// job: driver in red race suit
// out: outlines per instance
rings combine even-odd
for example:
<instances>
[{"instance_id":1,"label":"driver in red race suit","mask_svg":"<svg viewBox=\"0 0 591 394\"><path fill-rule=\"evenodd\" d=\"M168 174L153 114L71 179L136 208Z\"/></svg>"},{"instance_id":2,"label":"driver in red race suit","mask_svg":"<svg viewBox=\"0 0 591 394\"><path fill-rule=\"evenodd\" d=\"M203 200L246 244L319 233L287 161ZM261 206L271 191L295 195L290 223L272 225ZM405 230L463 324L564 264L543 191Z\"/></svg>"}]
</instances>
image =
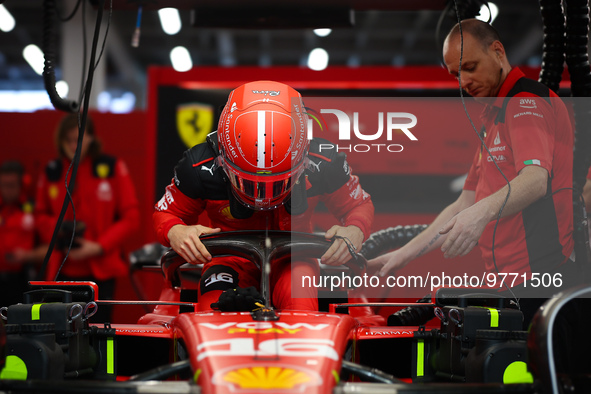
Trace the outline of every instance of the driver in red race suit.
<instances>
[{"instance_id":1,"label":"driver in red race suit","mask_svg":"<svg viewBox=\"0 0 591 394\"><path fill-rule=\"evenodd\" d=\"M218 131L210 134L206 143L199 144L186 151L175 168L174 176L164 195L156 205L153 220L158 239L163 245L170 246L187 261L194 264L204 263L198 294L200 307L207 310L225 290L259 285L260 273L254 263L238 257L213 258L199 239L200 235L224 231L264 229L313 232L312 214L321 201L340 222L325 233L328 240L337 236L347 238L358 251L369 234L375 211L370 196L361 188L358 177L353 175L346 161L346 155L319 145L326 140L316 139L308 140L306 134L307 119L300 94L288 85L271 81L258 81L245 84L231 92L219 120ZM320 273L316 261L294 261L279 267L275 263L271 269L272 299L274 306L283 309L318 310L317 288L292 289L292 278L299 284L304 276L314 277ZM339 237L321 258L322 263L329 265L343 265L350 257L346 243ZM212 226L207 227L197 223L199 215L206 211Z\"/></svg>"}]
</instances>

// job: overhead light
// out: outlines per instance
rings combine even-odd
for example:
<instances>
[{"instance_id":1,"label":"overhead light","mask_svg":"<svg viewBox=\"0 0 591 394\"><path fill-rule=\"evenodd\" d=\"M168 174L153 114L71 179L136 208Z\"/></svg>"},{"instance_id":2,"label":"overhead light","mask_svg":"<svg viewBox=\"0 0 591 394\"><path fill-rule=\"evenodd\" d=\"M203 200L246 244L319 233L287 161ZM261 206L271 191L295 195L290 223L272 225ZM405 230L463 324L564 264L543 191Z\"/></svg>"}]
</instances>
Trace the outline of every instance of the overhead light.
<instances>
[{"instance_id":1,"label":"overhead light","mask_svg":"<svg viewBox=\"0 0 591 394\"><path fill-rule=\"evenodd\" d=\"M125 92L118 97L114 97L109 91L103 91L98 94L97 99L97 109L101 112L107 112L119 114L132 112L134 110L136 99L135 95L131 92Z\"/></svg>"},{"instance_id":2,"label":"overhead light","mask_svg":"<svg viewBox=\"0 0 591 394\"><path fill-rule=\"evenodd\" d=\"M186 48L181 46L177 46L171 50L170 55L171 62L173 67L176 71L183 72L190 70L192 67L192 61L189 52Z\"/></svg>"},{"instance_id":3,"label":"overhead light","mask_svg":"<svg viewBox=\"0 0 591 394\"><path fill-rule=\"evenodd\" d=\"M178 9L174 8L163 8L158 11L159 18L162 28L165 33L171 35L177 34L181 29L182 25Z\"/></svg>"},{"instance_id":4,"label":"overhead light","mask_svg":"<svg viewBox=\"0 0 591 394\"><path fill-rule=\"evenodd\" d=\"M2 90L0 93L0 112L34 112L43 109L54 109L45 90L39 90L35 91L27 90L17 90L13 91L7 90Z\"/></svg>"},{"instance_id":5,"label":"overhead light","mask_svg":"<svg viewBox=\"0 0 591 394\"><path fill-rule=\"evenodd\" d=\"M69 90L69 86L66 81L61 80L57 82L56 83L56 90L60 97L64 98L67 97Z\"/></svg>"},{"instance_id":6,"label":"overhead light","mask_svg":"<svg viewBox=\"0 0 591 394\"><path fill-rule=\"evenodd\" d=\"M9 32L14 29L15 25L15 19L5 7L4 5L0 4L0 30L1 30L5 32Z\"/></svg>"},{"instance_id":7,"label":"overhead light","mask_svg":"<svg viewBox=\"0 0 591 394\"><path fill-rule=\"evenodd\" d=\"M111 100L111 94L107 91L101 91L97 96L97 109L101 112L109 112Z\"/></svg>"},{"instance_id":8,"label":"overhead light","mask_svg":"<svg viewBox=\"0 0 591 394\"><path fill-rule=\"evenodd\" d=\"M332 29L326 28L322 28L318 29L314 29L313 31L317 36L321 37L325 37L329 35L332 31Z\"/></svg>"},{"instance_id":9,"label":"overhead light","mask_svg":"<svg viewBox=\"0 0 591 394\"><path fill-rule=\"evenodd\" d=\"M311 51L309 55L307 64L309 68L313 70L318 71L322 70L326 68L328 64L329 55L328 55L327 51L322 48L316 48Z\"/></svg>"},{"instance_id":10,"label":"overhead light","mask_svg":"<svg viewBox=\"0 0 591 394\"><path fill-rule=\"evenodd\" d=\"M30 44L24 48L23 52L23 56L29 64L38 75L42 75L43 70L44 66L44 55L40 48L34 44Z\"/></svg>"},{"instance_id":11,"label":"overhead light","mask_svg":"<svg viewBox=\"0 0 591 394\"><path fill-rule=\"evenodd\" d=\"M134 94L130 92L125 92L118 98L112 99L111 102L110 109L112 113L128 113L133 111L135 104L136 98Z\"/></svg>"},{"instance_id":12,"label":"overhead light","mask_svg":"<svg viewBox=\"0 0 591 394\"><path fill-rule=\"evenodd\" d=\"M491 25L498 15L499 10L497 5L496 4L492 2L488 2L488 8L486 4L484 4L481 6L479 14L476 18L482 21L487 22L490 20ZM490 7L490 12L489 10Z\"/></svg>"}]
</instances>

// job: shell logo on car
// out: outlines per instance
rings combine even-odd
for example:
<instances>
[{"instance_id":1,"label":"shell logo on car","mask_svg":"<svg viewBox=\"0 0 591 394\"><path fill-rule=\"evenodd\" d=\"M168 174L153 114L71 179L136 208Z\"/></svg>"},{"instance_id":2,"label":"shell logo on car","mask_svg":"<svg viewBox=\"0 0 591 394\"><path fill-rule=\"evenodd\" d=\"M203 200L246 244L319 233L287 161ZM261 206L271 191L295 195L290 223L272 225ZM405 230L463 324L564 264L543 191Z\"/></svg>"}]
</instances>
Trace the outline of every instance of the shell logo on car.
<instances>
[{"instance_id":1,"label":"shell logo on car","mask_svg":"<svg viewBox=\"0 0 591 394\"><path fill-rule=\"evenodd\" d=\"M290 366L247 366L233 367L232 369L221 371L214 376L213 381L215 385L225 385L233 392L252 392L252 390L279 390L291 392L304 392L307 387L320 385L322 381L321 377L314 371Z\"/></svg>"}]
</instances>

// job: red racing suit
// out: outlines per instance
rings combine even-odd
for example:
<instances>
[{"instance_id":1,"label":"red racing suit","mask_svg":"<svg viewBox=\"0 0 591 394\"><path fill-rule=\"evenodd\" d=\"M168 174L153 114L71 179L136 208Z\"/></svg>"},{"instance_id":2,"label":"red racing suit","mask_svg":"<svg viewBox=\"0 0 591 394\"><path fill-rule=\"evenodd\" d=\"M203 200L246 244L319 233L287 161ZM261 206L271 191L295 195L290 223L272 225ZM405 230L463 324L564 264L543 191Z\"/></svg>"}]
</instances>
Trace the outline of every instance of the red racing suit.
<instances>
[{"instance_id":1,"label":"red racing suit","mask_svg":"<svg viewBox=\"0 0 591 394\"><path fill-rule=\"evenodd\" d=\"M17 249L32 250L35 246L36 237L35 224L35 220L32 211L32 205L28 203L20 204L4 204L0 199L0 272L18 272L23 268L21 264L15 264L10 261L10 254Z\"/></svg>"},{"instance_id":2,"label":"red racing suit","mask_svg":"<svg viewBox=\"0 0 591 394\"><path fill-rule=\"evenodd\" d=\"M125 163L111 156L102 155L95 159L85 158L80 162L72 196L77 222L83 222L86 228L82 238L100 243L103 251L102 255L81 261L67 260L61 272L69 277L91 279L102 281L125 275L128 270L127 263L123 260L121 247L130 234L139 227L139 208L134 186ZM64 159L56 159L49 163L38 184L37 193L36 211L39 215L42 239L48 243L51 239L53 231L59 215L66 192L64 182L69 162ZM52 280L64 256L64 251L56 248L53 252L47 270L46 278ZM73 220L72 209L69 208L63 220Z\"/></svg>"},{"instance_id":3,"label":"red racing suit","mask_svg":"<svg viewBox=\"0 0 591 394\"><path fill-rule=\"evenodd\" d=\"M481 117L484 127L484 140L495 160L509 181L515 178L526 165L538 165L548 170L547 192L545 196L518 213L501 218L496 229L494 245L494 256L499 272L510 273L556 272L557 268L568 261L574 248L574 242L572 237L573 225L572 184L573 144L574 133L569 115L563 102L549 89L540 83L526 78L518 68L514 68L506 78L494 103L486 107ZM475 191L477 201L489 196L506 185L506 181L496 168L486 150L481 147L476 154L463 189ZM487 271L496 273L492 255L495 220L486 226L480 238L479 243ZM523 279L520 275L515 284L521 283Z\"/></svg>"},{"instance_id":4,"label":"red racing suit","mask_svg":"<svg viewBox=\"0 0 591 394\"><path fill-rule=\"evenodd\" d=\"M222 168L215 168L215 150L206 143L197 145L186 151L176 167L174 177L160 201L156 204L153 221L159 242L166 246L170 246L167 235L172 226L179 224L195 225L200 214L205 211L211 222L211 227L219 227L222 231L266 229L277 230L313 232L312 215L317 205L322 202L337 219L342 226L354 225L360 228L366 239L370 234L374 211L370 196L362 189L357 176L352 175L344 153L338 153L333 149L320 149L319 144L326 141L319 139L312 139L308 156L311 164L300 181L305 180L305 203L297 207L289 201L274 210L266 211L252 211L244 207L234 198ZM210 304L216 301L223 290L237 287L257 286L260 275L253 263L240 258L215 258L204 265L199 290L199 303L208 310ZM292 262L292 267L272 267L273 301L275 306L284 309L295 309L318 310L316 289L302 289L302 294L290 294L292 276L318 275L318 265L314 262Z\"/></svg>"}]
</instances>

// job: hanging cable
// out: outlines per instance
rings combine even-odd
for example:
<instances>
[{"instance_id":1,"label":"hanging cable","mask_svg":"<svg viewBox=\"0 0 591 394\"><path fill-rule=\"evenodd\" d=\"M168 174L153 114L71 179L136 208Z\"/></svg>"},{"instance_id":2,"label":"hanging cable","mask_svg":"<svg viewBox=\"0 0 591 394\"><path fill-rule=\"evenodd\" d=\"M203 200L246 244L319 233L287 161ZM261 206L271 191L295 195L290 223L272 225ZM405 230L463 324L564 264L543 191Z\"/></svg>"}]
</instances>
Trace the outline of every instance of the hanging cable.
<instances>
[{"instance_id":1,"label":"hanging cable","mask_svg":"<svg viewBox=\"0 0 591 394\"><path fill-rule=\"evenodd\" d=\"M71 194L74 188L80 157L82 142L85 130L89 106L91 88L94 75L96 52L102 19L104 4L104 0L99 0L97 15L91 51L88 74L88 78L85 85L84 104L79 124L78 142L74 157L71 164L72 174L69 182L67 185L67 194ZM68 206L69 200L67 195L64 200L49 246L42 265L38 275L40 279L44 279L51 254L55 246L60 228ZM56 280L64 264L65 258L55 276ZM53 9L55 12L55 3L51 0L45 0L53 4ZM54 79L54 91L55 89L55 77Z\"/></svg>"},{"instance_id":2,"label":"hanging cable","mask_svg":"<svg viewBox=\"0 0 591 394\"><path fill-rule=\"evenodd\" d=\"M62 17L58 11L58 19L62 22L66 22L71 20L77 12L77 11L79 7L82 2L82 0L78 0L74 8L71 13L67 16L66 17Z\"/></svg>"},{"instance_id":3,"label":"hanging cable","mask_svg":"<svg viewBox=\"0 0 591 394\"><path fill-rule=\"evenodd\" d=\"M461 20L475 18L480 14L480 10L482 6L486 6L489 11L489 23L491 18L490 8L487 1L483 0L463 0L458 5L455 1L447 0L444 8L439 17L435 31L435 46L438 50L440 63L444 64L441 53L438 49L442 47L443 41L441 38L441 29L442 31L444 21L448 18L450 20L456 20L456 13L454 9L454 5L457 9L457 13L459 13Z\"/></svg>"},{"instance_id":4,"label":"hanging cable","mask_svg":"<svg viewBox=\"0 0 591 394\"><path fill-rule=\"evenodd\" d=\"M454 0L454 4L459 28L460 42L460 55L458 71L458 80L460 96L464 110L473 129L491 161L505 181L508 189L506 196L501 206L495 222L492 237L492 246L491 251L493 264L498 275L499 271L495 255L495 242L496 234L499 222L502 216L502 213L507 203L511 193L511 186L510 182L498 165L496 160L490 151L483 138L474 124L466 106L462 86L461 78L463 54L463 32L461 22L461 18L456 0ZM518 308L519 308L519 301L512 289L508 286L506 282L502 282L514 298Z\"/></svg>"}]
</instances>

